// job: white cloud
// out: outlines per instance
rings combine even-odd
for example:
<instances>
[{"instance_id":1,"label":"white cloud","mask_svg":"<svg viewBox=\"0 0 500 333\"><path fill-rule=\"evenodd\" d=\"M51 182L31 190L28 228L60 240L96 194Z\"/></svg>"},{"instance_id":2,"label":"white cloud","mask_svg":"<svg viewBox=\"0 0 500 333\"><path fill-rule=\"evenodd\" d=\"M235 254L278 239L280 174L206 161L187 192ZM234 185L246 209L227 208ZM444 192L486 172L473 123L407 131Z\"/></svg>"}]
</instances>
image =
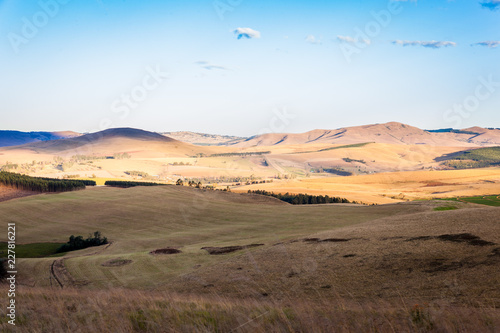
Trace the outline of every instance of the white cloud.
<instances>
[{"instance_id":1,"label":"white cloud","mask_svg":"<svg viewBox=\"0 0 500 333\"><path fill-rule=\"evenodd\" d=\"M356 39L349 36L344 36L338 35L337 38L338 41L347 43L352 44L364 44L369 45L371 44L371 40L365 39Z\"/></svg>"},{"instance_id":2,"label":"white cloud","mask_svg":"<svg viewBox=\"0 0 500 333\"><path fill-rule=\"evenodd\" d=\"M233 31L237 36L238 39L245 38L249 39L254 38L260 38L261 36L260 32L250 28L241 28L239 27Z\"/></svg>"},{"instance_id":3,"label":"white cloud","mask_svg":"<svg viewBox=\"0 0 500 333\"><path fill-rule=\"evenodd\" d=\"M311 44L322 44L322 41L321 40L316 38L314 35L308 35L305 39L305 41Z\"/></svg>"},{"instance_id":4,"label":"white cloud","mask_svg":"<svg viewBox=\"0 0 500 333\"><path fill-rule=\"evenodd\" d=\"M490 48L495 48L499 46L500 46L500 41L482 41L484 42L480 42L472 44L472 46L476 45L483 46Z\"/></svg>"},{"instance_id":5,"label":"white cloud","mask_svg":"<svg viewBox=\"0 0 500 333\"><path fill-rule=\"evenodd\" d=\"M392 42L392 43L396 45L407 46L420 46L428 48L433 48L435 49L443 47L447 47L451 46L454 47L457 45L455 42L447 41L412 41L396 40Z\"/></svg>"},{"instance_id":6,"label":"white cloud","mask_svg":"<svg viewBox=\"0 0 500 333\"><path fill-rule=\"evenodd\" d=\"M221 70L231 70L228 68L223 66L212 64L206 61L196 61L198 62L194 62L199 65L203 68L208 70L212 70L216 69Z\"/></svg>"},{"instance_id":7,"label":"white cloud","mask_svg":"<svg viewBox=\"0 0 500 333\"><path fill-rule=\"evenodd\" d=\"M489 9L493 11L496 10L500 7L500 0L490 0L480 3L483 8Z\"/></svg>"}]
</instances>

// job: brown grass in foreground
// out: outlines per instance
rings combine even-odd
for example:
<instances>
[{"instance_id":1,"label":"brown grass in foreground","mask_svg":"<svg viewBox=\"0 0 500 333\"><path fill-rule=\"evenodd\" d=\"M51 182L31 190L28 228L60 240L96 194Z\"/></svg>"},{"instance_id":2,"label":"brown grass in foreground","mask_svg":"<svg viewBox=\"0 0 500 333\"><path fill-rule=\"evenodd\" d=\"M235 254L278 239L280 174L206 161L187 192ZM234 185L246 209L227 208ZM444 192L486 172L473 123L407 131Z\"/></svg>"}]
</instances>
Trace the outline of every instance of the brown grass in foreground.
<instances>
[{"instance_id":1,"label":"brown grass in foreground","mask_svg":"<svg viewBox=\"0 0 500 333\"><path fill-rule=\"evenodd\" d=\"M485 304L458 305L446 300L439 300L428 303L402 298L392 300L339 298L334 300L319 299L315 302L292 300L274 302L251 299L232 299L213 296L183 296L163 292L139 291L120 289L101 291L70 289L50 289L21 287L16 298L17 320L16 327L9 325L5 313L1 313L0 326L2 332L274 332L496 332L500 327L500 310Z\"/></svg>"}]
</instances>

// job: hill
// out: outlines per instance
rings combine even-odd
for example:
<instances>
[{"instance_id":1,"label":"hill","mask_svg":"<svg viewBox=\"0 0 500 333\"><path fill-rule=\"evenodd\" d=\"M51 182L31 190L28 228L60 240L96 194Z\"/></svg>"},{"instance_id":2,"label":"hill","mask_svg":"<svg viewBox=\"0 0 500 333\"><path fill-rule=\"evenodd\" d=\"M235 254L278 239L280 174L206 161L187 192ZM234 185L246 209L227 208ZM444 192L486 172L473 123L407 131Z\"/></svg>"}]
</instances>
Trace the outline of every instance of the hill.
<instances>
[{"instance_id":1,"label":"hill","mask_svg":"<svg viewBox=\"0 0 500 333\"><path fill-rule=\"evenodd\" d=\"M0 147L12 146L21 145L29 143L43 141L56 140L77 137L81 134L74 132L69 131L57 132L27 132L4 130L0 130Z\"/></svg>"},{"instance_id":2,"label":"hill","mask_svg":"<svg viewBox=\"0 0 500 333\"><path fill-rule=\"evenodd\" d=\"M176 325L176 318L190 318L202 328L227 327L241 311L253 310L241 324L261 316L248 331L279 331L287 323L302 331L312 327L317 331L331 331L333 320L339 320L339 329L348 327L350 331L367 331L375 326L400 331L423 331L427 324L441 332L451 328L482 331L487 327L498 329L498 275L500 232L497 221L498 209L459 202L433 201L371 206L320 205L294 206L258 196L198 190L177 186L124 189L98 188L62 194L34 196L0 203L0 220L16 223L21 243L64 242L71 234L84 235L99 230L112 244L67 253L63 257L17 258L20 304L29 304L22 326L37 327L46 314L46 307L61 309L65 315L48 321L44 327L55 331L79 318L81 311L92 313L91 324L105 332L112 331L104 313L121 313L123 328L132 325L134 331L154 330L162 324ZM386 320L375 323L381 311L386 311ZM301 307L308 310L311 317L303 317ZM89 310L87 300L97 298ZM148 290L164 297L154 299ZM444 206L453 206L454 210L440 210ZM78 295L87 295L80 303ZM173 305L177 314L169 314ZM192 331L186 327L173 330ZM222 306L225 312L216 315ZM359 324L359 317L368 322Z\"/></svg>"},{"instance_id":3,"label":"hill","mask_svg":"<svg viewBox=\"0 0 500 333\"><path fill-rule=\"evenodd\" d=\"M204 149L185 143L176 140L157 133L131 128L114 128L98 132L70 138L31 143L19 146L4 148L6 152L12 153L21 150L25 152L30 151L43 154L74 155L74 154L85 155L99 155L130 151L139 152L149 152L154 155L168 153L168 152L183 156L187 154L194 154L199 151L204 151Z\"/></svg>"},{"instance_id":4,"label":"hill","mask_svg":"<svg viewBox=\"0 0 500 333\"><path fill-rule=\"evenodd\" d=\"M281 134L274 133L255 136L234 145L241 147L306 144L315 143L342 144L351 144L368 142L372 142L390 144L403 144L463 147L472 147L500 145L500 129L487 129L476 127L464 130L456 131L427 131L405 124L393 122L382 124L377 124L342 128L334 130L315 130L299 134L291 134L287 133Z\"/></svg>"}]
</instances>

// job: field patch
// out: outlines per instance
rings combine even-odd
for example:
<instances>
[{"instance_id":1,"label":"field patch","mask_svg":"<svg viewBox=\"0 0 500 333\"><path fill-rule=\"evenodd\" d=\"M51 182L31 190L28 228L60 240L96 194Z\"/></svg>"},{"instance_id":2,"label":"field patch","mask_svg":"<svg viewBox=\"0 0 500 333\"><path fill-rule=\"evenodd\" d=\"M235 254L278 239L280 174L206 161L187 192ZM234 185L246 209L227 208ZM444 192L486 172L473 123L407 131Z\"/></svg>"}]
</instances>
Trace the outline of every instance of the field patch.
<instances>
[{"instance_id":1,"label":"field patch","mask_svg":"<svg viewBox=\"0 0 500 333\"><path fill-rule=\"evenodd\" d=\"M449 154L436 159L436 161L444 160L443 165L453 169L462 169L481 168L500 165L500 147L488 147L486 148L473 149L465 151Z\"/></svg>"},{"instance_id":2,"label":"field patch","mask_svg":"<svg viewBox=\"0 0 500 333\"><path fill-rule=\"evenodd\" d=\"M16 254L16 258L39 258L53 256L61 256L66 253L57 253L57 249L61 247L64 243L31 243L29 244L16 244L15 252ZM8 248L7 249L8 243L2 242L0 245L0 256L5 257L7 256Z\"/></svg>"},{"instance_id":3,"label":"field patch","mask_svg":"<svg viewBox=\"0 0 500 333\"><path fill-rule=\"evenodd\" d=\"M316 238L306 238L302 240L305 242L313 243L328 242L345 242L350 241L350 239L342 238L328 238L324 239Z\"/></svg>"},{"instance_id":4,"label":"field patch","mask_svg":"<svg viewBox=\"0 0 500 333\"><path fill-rule=\"evenodd\" d=\"M175 248L167 247L168 248L163 248L154 250L149 253L155 255L170 254L177 254L183 252Z\"/></svg>"},{"instance_id":5,"label":"field patch","mask_svg":"<svg viewBox=\"0 0 500 333\"><path fill-rule=\"evenodd\" d=\"M118 258L116 259L111 259L101 264L102 266L107 267L115 267L127 265L133 262L132 261L132 260Z\"/></svg>"},{"instance_id":6,"label":"field patch","mask_svg":"<svg viewBox=\"0 0 500 333\"><path fill-rule=\"evenodd\" d=\"M251 245L240 246L236 246L216 247L204 247L200 249L205 250L211 255L218 255L225 254L245 249L261 246L265 245L263 244L249 244Z\"/></svg>"},{"instance_id":7,"label":"field patch","mask_svg":"<svg viewBox=\"0 0 500 333\"><path fill-rule=\"evenodd\" d=\"M455 206L439 206L441 207L436 207L435 206L434 211L441 211L454 210L459 208Z\"/></svg>"},{"instance_id":8,"label":"field patch","mask_svg":"<svg viewBox=\"0 0 500 333\"><path fill-rule=\"evenodd\" d=\"M472 203L490 206L499 207L500 205L500 196L496 195L491 195L489 196L480 196L464 197L460 197L444 199L444 200L453 201Z\"/></svg>"},{"instance_id":9,"label":"field patch","mask_svg":"<svg viewBox=\"0 0 500 333\"><path fill-rule=\"evenodd\" d=\"M461 233L459 234L445 234L437 236L423 236L415 237L407 239L409 241L426 240L437 239L442 241L446 241L460 243L465 243L469 245L478 246L483 246L496 245L496 243L486 241L475 235L468 233Z\"/></svg>"}]
</instances>

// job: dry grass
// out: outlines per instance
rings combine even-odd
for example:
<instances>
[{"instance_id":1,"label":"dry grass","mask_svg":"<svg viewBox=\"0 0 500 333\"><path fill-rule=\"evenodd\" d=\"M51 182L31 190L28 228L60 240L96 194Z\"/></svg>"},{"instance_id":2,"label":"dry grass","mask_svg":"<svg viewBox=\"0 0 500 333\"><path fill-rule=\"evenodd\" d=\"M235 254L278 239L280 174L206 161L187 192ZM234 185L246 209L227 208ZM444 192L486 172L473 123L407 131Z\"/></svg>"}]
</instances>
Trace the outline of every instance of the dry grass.
<instances>
[{"instance_id":1,"label":"dry grass","mask_svg":"<svg viewBox=\"0 0 500 333\"><path fill-rule=\"evenodd\" d=\"M292 180L278 181L271 183L245 186L234 189L233 191L240 192L259 189L283 193L304 193L322 195L338 196L367 203L376 203L381 204L408 200L438 198L500 194L500 168L487 168L485 169L457 170L439 171L422 171L392 172L344 177L314 178L308 178Z\"/></svg>"},{"instance_id":2,"label":"dry grass","mask_svg":"<svg viewBox=\"0 0 500 333\"><path fill-rule=\"evenodd\" d=\"M500 310L487 304L471 304L467 307L457 306L447 299L428 303L420 299L396 299L389 301L378 299L357 299L341 297L326 300L318 298L313 302L302 300L286 300L281 302L253 299L231 299L214 295L205 297L180 295L162 292L152 292L115 289L104 291L86 291L71 289L62 290L24 287L18 290L17 305L17 324L15 328L6 323L5 314L1 316L0 326L3 332L54 332L103 332L277 332L496 332L500 327Z\"/></svg>"},{"instance_id":3,"label":"dry grass","mask_svg":"<svg viewBox=\"0 0 500 333\"><path fill-rule=\"evenodd\" d=\"M61 258L18 259L18 331L33 332L194 332L425 332L494 332L499 329L500 283L500 229L498 225L498 208L455 202L456 210L436 211L445 201L414 202L375 206L327 205L292 206L267 197L201 190L177 186L123 189L103 188L75 192L36 196L0 203L0 222L16 222L19 242L65 241L70 234L83 234L99 230L113 242L109 245L72 252ZM150 255L151 250L168 248L180 249L181 253L170 255ZM201 248L234 249L238 251L212 256ZM51 268L65 287L61 289L50 277ZM0 327L7 333L10 329L3 315ZM250 248L247 244L265 244ZM56 288L48 288L51 281Z\"/></svg>"},{"instance_id":4,"label":"dry grass","mask_svg":"<svg viewBox=\"0 0 500 333\"><path fill-rule=\"evenodd\" d=\"M68 253L63 263L78 283L97 288L116 286L147 288L164 285L177 276L192 272L197 265L210 265L221 260L225 260L227 256L210 256L201 247L221 247L256 243L270 245L277 242L305 236L309 233L329 230L363 222L382 217L431 209L424 205L407 207L393 206L292 206L271 197L199 190L192 188L176 186L122 189L100 188L75 192L34 196L0 204L0 222L16 222L19 243L50 242L66 242L70 235L86 235L97 230L101 231L113 244L99 253L93 248ZM53 258L19 259L20 278L30 285L49 285L49 273ZM172 256L150 256L149 251L166 247L177 247L183 252ZM108 260L117 258L132 260L132 264L111 269L100 265Z\"/></svg>"},{"instance_id":5,"label":"dry grass","mask_svg":"<svg viewBox=\"0 0 500 333\"><path fill-rule=\"evenodd\" d=\"M202 267L188 274L180 276L164 287L169 290L207 294L213 293L235 297L261 297L281 300L294 297L313 301L318 298L332 299L338 296L391 299L400 297L421 298L432 300L447 298L466 304L468 300L493 301L500 307L500 277L498 273L500 241L500 228L498 224L498 208L465 208L449 211L431 211L383 218L365 223L313 234L245 252L213 265Z\"/></svg>"}]
</instances>

